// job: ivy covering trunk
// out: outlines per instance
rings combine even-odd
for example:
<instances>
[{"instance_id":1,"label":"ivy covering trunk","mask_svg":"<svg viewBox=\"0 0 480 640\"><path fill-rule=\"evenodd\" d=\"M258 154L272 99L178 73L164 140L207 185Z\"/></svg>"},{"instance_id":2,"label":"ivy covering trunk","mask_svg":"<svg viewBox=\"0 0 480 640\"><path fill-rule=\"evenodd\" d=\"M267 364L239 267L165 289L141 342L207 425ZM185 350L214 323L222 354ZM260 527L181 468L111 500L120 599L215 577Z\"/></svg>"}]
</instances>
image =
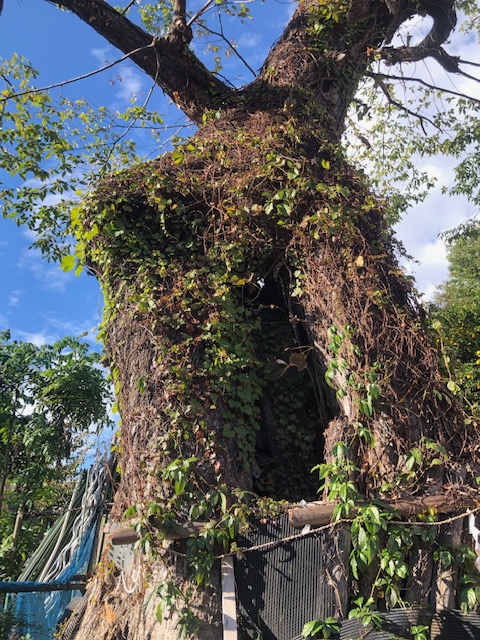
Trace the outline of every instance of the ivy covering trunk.
<instances>
[{"instance_id":1,"label":"ivy covering trunk","mask_svg":"<svg viewBox=\"0 0 480 640\"><path fill-rule=\"evenodd\" d=\"M114 588L115 578L105 565L100 568L89 591L90 599L77 639L172 638L180 631L202 639L222 637L218 556L235 548L235 539L250 515L263 514L268 500L314 499L323 483L325 496L339 501L336 517L348 516L349 508L361 500L368 502L352 526L353 553L342 586L349 607L367 611L395 606L399 602L426 604L435 572L450 584L443 603L458 606L461 571L447 560L454 555L447 534L436 529L387 528L391 516L369 501L443 492L454 486L467 493L478 471L477 435L441 378L436 355L410 285L398 265L382 202L370 190L367 179L344 159L340 144L346 112L369 65L380 50L389 63L430 57L455 72L457 62L440 48L456 22L452 3L303 0L253 83L240 90L231 90L202 66L187 46L191 38L183 3L177 2L171 32L163 39L153 39L101 0L57 2L73 11L122 50L142 49L133 58L200 127L197 133L173 152L103 180L73 216L78 259L100 278L106 300L102 333L115 384L122 423L118 447L121 477L111 517L145 527L153 514L156 525L143 537L145 584L133 596ZM431 32L417 47L387 47L400 24L419 12L435 18ZM161 542L177 523L205 521L205 530L183 542ZM467 551L462 570L472 566Z\"/></svg>"}]
</instances>

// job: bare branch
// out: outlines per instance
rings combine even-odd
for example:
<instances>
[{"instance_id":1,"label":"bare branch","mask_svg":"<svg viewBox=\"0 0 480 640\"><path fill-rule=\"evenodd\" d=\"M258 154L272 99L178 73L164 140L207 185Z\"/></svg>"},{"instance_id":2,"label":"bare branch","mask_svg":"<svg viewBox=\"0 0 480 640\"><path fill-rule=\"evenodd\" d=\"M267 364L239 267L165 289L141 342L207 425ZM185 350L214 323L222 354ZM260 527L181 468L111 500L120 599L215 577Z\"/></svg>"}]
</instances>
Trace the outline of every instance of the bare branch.
<instances>
[{"instance_id":1,"label":"bare branch","mask_svg":"<svg viewBox=\"0 0 480 640\"><path fill-rule=\"evenodd\" d=\"M480 63L475 62L467 60L460 59L458 60L459 64L463 64L472 66L479 67L480 69Z\"/></svg>"},{"instance_id":2,"label":"bare branch","mask_svg":"<svg viewBox=\"0 0 480 640\"><path fill-rule=\"evenodd\" d=\"M121 11L121 15L125 15L131 7L135 4L135 0L130 0L130 1L126 7Z\"/></svg>"},{"instance_id":3,"label":"bare branch","mask_svg":"<svg viewBox=\"0 0 480 640\"><path fill-rule=\"evenodd\" d=\"M18 97L31 94L44 92L83 80L109 69L127 59L131 57L136 53L145 49L156 46L153 40L151 44L128 53L120 58L100 68L94 70L82 75L43 87L30 89L22 91L0 98L0 102L4 102L14 97ZM9 81L2 75L3 78L12 86L11 82Z\"/></svg>"},{"instance_id":4,"label":"bare branch","mask_svg":"<svg viewBox=\"0 0 480 640\"><path fill-rule=\"evenodd\" d=\"M414 82L427 88L451 95L469 100L480 105L480 99L469 96L463 93L437 86L427 82L419 78L378 73L367 73L368 76L376 79L401 81ZM480 80L476 78L476 82L480 82Z\"/></svg>"},{"instance_id":5,"label":"bare branch","mask_svg":"<svg viewBox=\"0 0 480 640\"><path fill-rule=\"evenodd\" d=\"M257 74L255 72L248 63L243 56L239 53L237 49L231 41L221 32L217 32L205 26L203 27L205 31L209 33L222 39L232 51L234 55L238 57L240 60L250 72L253 76L255 78Z\"/></svg>"},{"instance_id":6,"label":"bare branch","mask_svg":"<svg viewBox=\"0 0 480 640\"><path fill-rule=\"evenodd\" d=\"M387 99L388 103L418 119L421 127L425 135L428 135L424 125L425 121L429 123L437 129L439 128L431 119L425 116L413 111L409 109L403 104L394 98L383 81L380 77L376 77L375 74L370 74L370 76L381 90Z\"/></svg>"},{"instance_id":7,"label":"bare branch","mask_svg":"<svg viewBox=\"0 0 480 640\"><path fill-rule=\"evenodd\" d=\"M207 0L207 1L203 6L203 7L196 12L193 17L190 18L186 26L190 26L196 21L210 8L212 4L214 4L215 0Z\"/></svg>"},{"instance_id":8,"label":"bare branch","mask_svg":"<svg viewBox=\"0 0 480 640\"><path fill-rule=\"evenodd\" d=\"M425 47L420 45L412 47L387 47L379 51L379 55L387 65L391 65L401 63L417 62L429 57L434 59L447 71L451 73L463 74L459 67L460 59L447 53L442 47L433 48Z\"/></svg>"},{"instance_id":9,"label":"bare branch","mask_svg":"<svg viewBox=\"0 0 480 640\"><path fill-rule=\"evenodd\" d=\"M129 132L133 128L135 124L141 115L137 115L127 127L114 141L111 147L107 160L105 161L105 165L110 162L115 148L118 144ZM155 78L144 101L141 109L146 109L154 90L157 85L157 78Z\"/></svg>"}]
</instances>

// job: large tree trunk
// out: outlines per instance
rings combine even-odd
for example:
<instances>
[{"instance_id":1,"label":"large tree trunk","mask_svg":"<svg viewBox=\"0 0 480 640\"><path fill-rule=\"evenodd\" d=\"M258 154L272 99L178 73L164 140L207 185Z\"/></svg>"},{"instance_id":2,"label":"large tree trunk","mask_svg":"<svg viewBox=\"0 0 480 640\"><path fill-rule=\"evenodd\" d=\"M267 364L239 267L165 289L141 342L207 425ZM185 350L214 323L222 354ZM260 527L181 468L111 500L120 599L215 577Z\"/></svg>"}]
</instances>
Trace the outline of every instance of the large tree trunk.
<instances>
[{"instance_id":1,"label":"large tree trunk","mask_svg":"<svg viewBox=\"0 0 480 640\"><path fill-rule=\"evenodd\" d=\"M315 463L332 460L333 445L343 442L352 463L350 480L365 498L436 492L445 484L464 482L472 474L477 461L461 411L442 383L437 361L408 284L396 262L381 208L362 177L345 162L339 149L345 113L368 62L369 50L392 37L396 27L418 9L399 3L395 12L380 2L342 4L321 35L315 33L317 21L327 21L317 2L303 2L254 83L236 95L217 95L201 129L192 140L169 155L105 180L85 205L77 230L88 266L100 279L105 295L104 341L117 389L122 420L119 448L121 479L112 516L116 521L134 504L136 523L155 515L156 528L147 536L156 553L143 557L133 596L109 571L98 572L90 592L90 601L77 640L173 638L178 621L189 634L203 639L222 637L218 563L211 559L226 549L243 512L241 489L291 501L314 497L318 483L309 471ZM206 534L186 542L162 542L162 531L189 520L204 520ZM417 547L411 551L413 568L430 563ZM408 452L417 446L423 463L407 464ZM160 591L164 598L162 621L155 621ZM422 600L426 589L406 586ZM164 591L176 592L176 604ZM204 539L208 554L197 541Z\"/></svg>"},{"instance_id":2,"label":"large tree trunk","mask_svg":"<svg viewBox=\"0 0 480 640\"><path fill-rule=\"evenodd\" d=\"M298 108L295 116L280 109L248 116L235 111L201 130L188 146L177 151L175 165L171 155L107 180L85 208L84 229L99 229L88 249L88 262L102 280L106 297L105 346L113 367L122 418L120 449L121 480L112 516L118 520L129 506L138 505L137 519L153 510L164 521L197 519L189 509L214 487L225 487L228 505L234 503L237 488L292 501L315 496L316 483L309 471L314 464L330 458L334 443L345 442L358 471L353 479L365 497L438 491L444 483L459 482L473 459L462 415L442 384L435 357L413 303L412 294L394 258L380 208L362 180L325 139L318 119L313 128ZM114 627L130 638L170 637L171 619L154 626L150 637L132 620L140 611L127 605L131 597L120 588L110 604L111 622L97 638L109 638ZM189 606L201 622L200 638L221 637L218 589L198 589ZM157 540L157 557L145 561L152 570L145 598L170 565L170 578L178 587L185 578L170 553L186 551L180 543L169 543L166 551ZM426 448L424 466L414 478L405 471L407 451L433 440L455 456L430 467ZM179 459L193 458L185 494L176 495L163 470ZM93 596L100 611L88 610L83 638L87 638L104 605L97 592L106 589L99 577ZM223 516L214 509L199 516L206 521ZM211 575L216 586L218 567L214 564ZM369 394L373 384L379 387L380 396ZM361 429L368 429L372 439L362 438Z\"/></svg>"}]
</instances>

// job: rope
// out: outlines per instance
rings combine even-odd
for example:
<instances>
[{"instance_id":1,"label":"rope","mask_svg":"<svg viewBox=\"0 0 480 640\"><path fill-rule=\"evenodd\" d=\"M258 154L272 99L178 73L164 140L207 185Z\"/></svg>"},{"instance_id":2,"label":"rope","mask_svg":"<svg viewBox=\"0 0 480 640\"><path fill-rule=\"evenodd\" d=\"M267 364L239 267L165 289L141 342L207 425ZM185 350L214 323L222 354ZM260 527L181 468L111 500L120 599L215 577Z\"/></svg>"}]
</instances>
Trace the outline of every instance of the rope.
<instances>
[{"instance_id":1,"label":"rope","mask_svg":"<svg viewBox=\"0 0 480 640\"><path fill-rule=\"evenodd\" d=\"M348 524L352 523L354 519L345 518L316 528L309 531L291 535L287 537L251 547L241 547L232 552L216 556L216 559L221 559L227 557L275 548L284 544L307 537L313 536L326 530L344 524ZM388 524L394 524L406 526L434 526L439 527L467 517L480 511L480 506L468 510L464 513L439 521L426 522L390 520ZM186 557L186 554L175 551L174 554Z\"/></svg>"},{"instance_id":2,"label":"rope","mask_svg":"<svg viewBox=\"0 0 480 640\"><path fill-rule=\"evenodd\" d=\"M141 571L138 567L132 574L131 581L132 579L133 586L127 587L125 579L125 573L123 570L121 573L121 579L124 591L128 594L133 594L137 589Z\"/></svg>"}]
</instances>

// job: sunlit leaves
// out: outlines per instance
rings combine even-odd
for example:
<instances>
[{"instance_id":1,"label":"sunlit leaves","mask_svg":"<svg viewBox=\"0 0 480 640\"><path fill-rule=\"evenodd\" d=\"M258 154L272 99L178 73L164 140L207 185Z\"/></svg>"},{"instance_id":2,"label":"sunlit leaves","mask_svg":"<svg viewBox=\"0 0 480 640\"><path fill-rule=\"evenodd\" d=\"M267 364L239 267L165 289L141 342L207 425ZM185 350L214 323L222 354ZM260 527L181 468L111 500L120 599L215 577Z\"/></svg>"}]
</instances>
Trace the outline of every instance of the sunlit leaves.
<instances>
[{"instance_id":1,"label":"sunlit leaves","mask_svg":"<svg viewBox=\"0 0 480 640\"><path fill-rule=\"evenodd\" d=\"M449 390L465 400L470 413L477 414L480 401L480 224L474 222L452 237L448 251L449 277L439 288L435 299L436 305L432 309L438 341L443 358L443 362L449 376Z\"/></svg>"},{"instance_id":2,"label":"sunlit leaves","mask_svg":"<svg viewBox=\"0 0 480 640\"><path fill-rule=\"evenodd\" d=\"M99 354L90 353L86 344L72 338L66 338L52 345L36 346L29 343L12 341L7 331L0 334L0 504L9 508L0 508L0 536L5 542L13 529L12 515L20 505L24 508L25 516L21 539L17 551L21 554L31 553L33 545L43 530L39 523L30 521L28 512L55 499L64 500L57 483L72 478L76 467L81 460L86 434L93 425L101 426L109 423L108 404L110 397L109 388L98 365ZM4 570L3 551L11 566L10 548L4 544L0 550L0 576ZM70 456L75 452L76 462Z\"/></svg>"},{"instance_id":3,"label":"sunlit leaves","mask_svg":"<svg viewBox=\"0 0 480 640\"><path fill-rule=\"evenodd\" d=\"M480 120L478 116L478 102L465 96L452 94L435 87L434 82L430 76L427 83L409 77L405 69L405 80L401 80L403 70L393 69L376 66L375 72L380 73L382 84L396 104L388 100L372 79L365 79L349 112L345 141L350 158L368 172L377 191L385 196L391 222L395 222L410 206L423 200L436 182L436 176L422 167L427 159L440 155L452 157L457 161L453 171L454 179L449 185L441 185L445 193L465 196L478 206L480 202L480 193L477 168L479 163L478 144L480 129ZM453 87L447 82L446 90ZM390 80L388 73L396 77Z\"/></svg>"},{"instance_id":4,"label":"sunlit leaves","mask_svg":"<svg viewBox=\"0 0 480 640\"><path fill-rule=\"evenodd\" d=\"M49 92L34 90L37 73L25 59L15 55L12 59L0 63L0 77L4 83L0 96L0 116L2 123L0 131L0 171L7 175L0 184L0 197L2 216L13 218L19 224L26 224L35 236L35 244L47 258L58 259L68 253L71 241L68 232L72 205L103 174L128 165L137 159L135 145L127 134L132 127L158 126L163 121L158 113L148 113L145 108L133 105L122 114L114 113L103 107L97 108L83 100L71 101L61 96L55 99Z\"/></svg>"}]
</instances>

